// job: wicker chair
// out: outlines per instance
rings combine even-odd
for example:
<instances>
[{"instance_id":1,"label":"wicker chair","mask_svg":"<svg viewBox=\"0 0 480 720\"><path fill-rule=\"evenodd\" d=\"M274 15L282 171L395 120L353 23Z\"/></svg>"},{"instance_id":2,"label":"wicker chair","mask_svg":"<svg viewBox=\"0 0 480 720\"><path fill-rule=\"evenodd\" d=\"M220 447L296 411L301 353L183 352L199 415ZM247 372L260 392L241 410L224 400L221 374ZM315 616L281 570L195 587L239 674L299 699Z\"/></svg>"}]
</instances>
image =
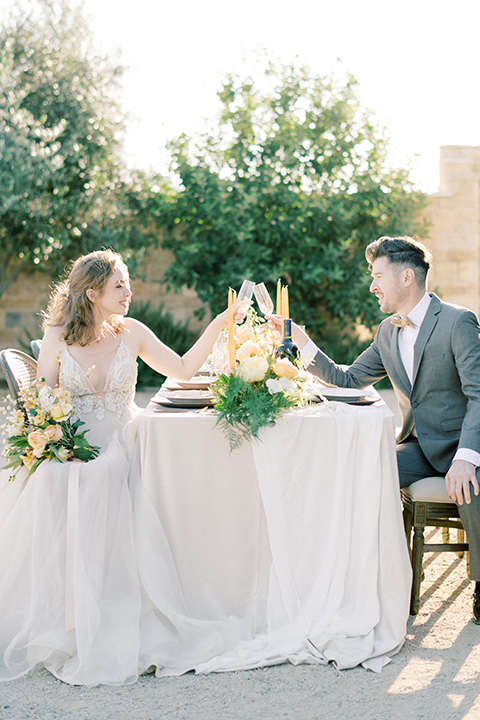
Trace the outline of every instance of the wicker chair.
<instances>
[{"instance_id":1,"label":"wicker chair","mask_svg":"<svg viewBox=\"0 0 480 720\"><path fill-rule=\"evenodd\" d=\"M401 490L404 513L405 530L411 555L413 574L410 611L412 615L418 614L420 605L420 589L423 567L423 553L428 552L456 552L461 555L468 550L464 529L460 519L457 505L453 502L446 492L445 485L445 478L440 476L424 478ZM424 543L424 531L425 527L435 527L442 528L442 543ZM457 528L457 542L449 542L449 528ZM468 554L467 556L467 572L469 571Z\"/></svg>"},{"instance_id":2,"label":"wicker chair","mask_svg":"<svg viewBox=\"0 0 480 720\"><path fill-rule=\"evenodd\" d=\"M20 390L26 389L32 385L36 380L37 368L37 364L36 360L20 350L11 349L0 350L0 364L5 374L10 393L14 399L18 402L18 395Z\"/></svg>"}]
</instances>

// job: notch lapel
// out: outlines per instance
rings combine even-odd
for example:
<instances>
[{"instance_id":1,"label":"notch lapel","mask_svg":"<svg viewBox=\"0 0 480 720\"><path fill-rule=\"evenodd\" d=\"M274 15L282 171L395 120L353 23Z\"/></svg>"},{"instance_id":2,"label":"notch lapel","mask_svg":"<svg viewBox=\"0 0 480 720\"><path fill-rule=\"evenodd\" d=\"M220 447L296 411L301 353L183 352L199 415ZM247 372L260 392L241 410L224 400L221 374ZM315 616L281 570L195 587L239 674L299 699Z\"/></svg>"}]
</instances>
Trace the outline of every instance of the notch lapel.
<instances>
[{"instance_id":1,"label":"notch lapel","mask_svg":"<svg viewBox=\"0 0 480 720\"><path fill-rule=\"evenodd\" d=\"M390 325L392 330L390 340L390 354L394 368L398 378L398 384L404 393L408 396L410 396L412 386L409 379L402 361L398 347L398 335L400 328L394 325Z\"/></svg>"},{"instance_id":2,"label":"notch lapel","mask_svg":"<svg viewBox=\"0 0 480 720\"><path fill-rule=\"evenodd\" d=\"M417 376L418 370L420 366L426 344L438 321L439 314L441 311L441 301L433 292L431 295L432 298L428 309L420 328L414 348L413 384L414 384Z\"/></svg>"}]
</instances>

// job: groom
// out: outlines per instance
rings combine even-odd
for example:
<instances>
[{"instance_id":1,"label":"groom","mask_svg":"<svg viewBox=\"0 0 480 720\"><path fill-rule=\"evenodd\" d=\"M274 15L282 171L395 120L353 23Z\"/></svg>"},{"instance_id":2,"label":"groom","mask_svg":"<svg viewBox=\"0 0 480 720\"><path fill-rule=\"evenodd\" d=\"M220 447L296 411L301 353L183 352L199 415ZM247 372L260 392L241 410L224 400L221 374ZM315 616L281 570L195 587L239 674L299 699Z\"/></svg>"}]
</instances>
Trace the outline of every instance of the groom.
<instances>
[{"instance_id":1,"label":"groom","mask_svg":"<svg viewBox=\"0 0 480 720\"><path fill-rule=\"evenodd\" d=\"M474 313L464 308L444 303L433 293L427 293L427 276L432 257L425 246L409 237L382 237L367 246L365 254L372 277L370 290L377 298L382 312L396 314L382 321L370 347L361 354L350 367L344 370L327 357L298 326L294 325L293 338L300 348L304 366L324 380L338 386L361 388L389 376L396 394L402 419L402 427L397 440L397 457L401 488L423 477L440 474L446 476L446 488L449 495L458 505L462 522L468 535L470 550L470 574L475 583L473 610L473 622L480 624L480 343L478 320Z\"/></svg>"}]
</instances>

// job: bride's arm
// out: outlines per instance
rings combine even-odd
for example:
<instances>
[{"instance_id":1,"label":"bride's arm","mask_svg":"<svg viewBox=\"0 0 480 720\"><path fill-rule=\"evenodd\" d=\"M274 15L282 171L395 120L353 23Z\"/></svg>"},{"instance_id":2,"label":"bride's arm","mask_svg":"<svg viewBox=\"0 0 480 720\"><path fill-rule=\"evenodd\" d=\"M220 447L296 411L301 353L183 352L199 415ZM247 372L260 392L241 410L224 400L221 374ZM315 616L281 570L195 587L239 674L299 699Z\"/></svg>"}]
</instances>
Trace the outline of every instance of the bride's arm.
<instances>
[{"instance_id":1,"label":"bride's arm","mask_svg":"<svg viewBox=\"0 0 480 720\"><path fill-rule=\"evenodd\" d=\"M143 361L159 373L182 380L188 380L195 374L205 361L211 351L216 340L221 330L227 327L228 321L228 311L225 311L212 320L198 340L184 355L180 356L158 339L148 327L138 321L131 318L125 318L125 329L129 336L129 343ZM243 318L245 313L234 306L234 322L240 322Z\"/></svg>"},{"instance_id":2,"label":"bride's arm","mask_svg":"<svg viewBox=\"0 0 480 720\"><path fill-rule=\"evenodd\" d=\"M42 340L41 348L38 359L37 372L37 381L43 378L48 386L53 388L58 384L59 376L59 356L62 350L63 346L60 340L60 328L52 327L47 329Z\"/></svg>"}]
</instances>

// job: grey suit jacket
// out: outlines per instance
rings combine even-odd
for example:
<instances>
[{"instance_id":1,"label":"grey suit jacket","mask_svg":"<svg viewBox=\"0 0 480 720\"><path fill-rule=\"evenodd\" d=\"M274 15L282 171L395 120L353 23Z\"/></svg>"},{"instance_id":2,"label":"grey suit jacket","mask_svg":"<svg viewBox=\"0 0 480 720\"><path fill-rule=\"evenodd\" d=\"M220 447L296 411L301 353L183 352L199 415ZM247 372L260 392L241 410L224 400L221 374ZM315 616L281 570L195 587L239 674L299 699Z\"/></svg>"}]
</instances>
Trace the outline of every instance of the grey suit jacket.
<instances>
[{"instance_id":1,"label":"grey suit jacket","mask_svg":"<svg viewBox=\"0 0 480 720\"><path fill-rule=\"evenodd\" d=\"M480 452L480 329L477 317L470 310L442 302L435 294L430 293L432 299L418 334L414 349L414 368L413 385L409 380L400 357L397 343L399 328L392 324L389 317L381 323L370 347L363 352L347 370L342 369L321 351L317 353L309 370L328 382L343 387L364 387L388 376L396 394L402 419L402 429L396 441L401 442L410 434L414 425L423 454L440 474L446 473L458 447L467 448Z\"/></svg>"}]
</instances>

